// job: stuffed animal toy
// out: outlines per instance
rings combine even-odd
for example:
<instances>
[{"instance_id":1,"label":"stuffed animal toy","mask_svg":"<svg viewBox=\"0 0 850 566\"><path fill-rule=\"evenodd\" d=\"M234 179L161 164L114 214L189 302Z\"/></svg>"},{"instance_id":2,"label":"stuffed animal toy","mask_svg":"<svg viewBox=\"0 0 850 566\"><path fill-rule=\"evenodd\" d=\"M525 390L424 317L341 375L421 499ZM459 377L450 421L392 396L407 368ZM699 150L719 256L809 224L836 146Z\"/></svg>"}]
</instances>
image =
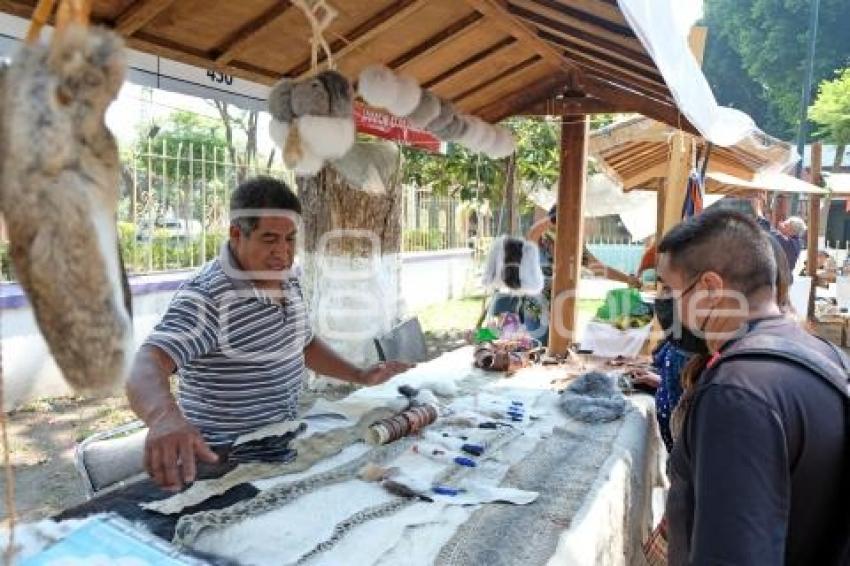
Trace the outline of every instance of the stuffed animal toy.
<instances>
[{"instance_id":1,"label":"stuffed animal toy","mask_svg":"<svg viewBox=\"0 0 850 566\"><path fill-rule=\"evenodd\" d=\"M501 236L493 242L485 267L482 283L487 289L498 290L517 295L535 295L542 292L544 284L537 246L527 240L505 236Z\"/></svg>"},{"instance_id":2,"label":"stuffed animal toy","mask_svg":"<svg viewBox=\"0 0 850 566\"><path fill-rule=\"evenodd\" d=\"M344 76L335 71L328 70L302 81L282 80L273 87L269 96L268 107L273 119L269 129L272 140L281 148L286 165L300 174L311 175L319 171L326 160L342 158L354 144L356 131L353 116L353 96L350 84Z\"/></svg>"},{"instance_id":3,"label":"stuffed animal toy","mask_svg":"<svg viewBox=\"0 0 850 566\"><path fill-rule=\"evenodd\" d=\"M0 186L0 203L9 229L10 253L19 281L29 298L39 327L64 378L79 390L103 392L124 381L133 349L131 320L125 302L115 220L119 194L120 172L118 148L103 119L108 106L114 100L124 80L125 58L122 39L115 33L74 23L59 24L49 46L35 43L25 45L13 59L5 75L2 97L2 182Z\"/></svg>"}]
</instances>

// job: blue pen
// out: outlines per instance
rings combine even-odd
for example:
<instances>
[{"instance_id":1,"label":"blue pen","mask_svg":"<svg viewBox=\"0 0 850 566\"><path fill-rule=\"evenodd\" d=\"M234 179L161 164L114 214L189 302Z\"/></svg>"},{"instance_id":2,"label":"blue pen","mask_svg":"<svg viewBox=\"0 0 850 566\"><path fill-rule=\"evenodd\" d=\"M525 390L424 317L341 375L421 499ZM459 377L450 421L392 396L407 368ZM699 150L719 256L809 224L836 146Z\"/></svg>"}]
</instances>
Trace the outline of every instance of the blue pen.
<instances>
[{"instance_id":1,"label":"blue pen","mask_svg":"<svg viewBox=\"0 0 850 566\"><path fill-rule=\"evenodd\" d=\"M476 462L468 458L458 456L460 457L455 457L453 461L457 464L462 466L469 467L475 467L477 466Z\"/></svg>"}]
</instances>

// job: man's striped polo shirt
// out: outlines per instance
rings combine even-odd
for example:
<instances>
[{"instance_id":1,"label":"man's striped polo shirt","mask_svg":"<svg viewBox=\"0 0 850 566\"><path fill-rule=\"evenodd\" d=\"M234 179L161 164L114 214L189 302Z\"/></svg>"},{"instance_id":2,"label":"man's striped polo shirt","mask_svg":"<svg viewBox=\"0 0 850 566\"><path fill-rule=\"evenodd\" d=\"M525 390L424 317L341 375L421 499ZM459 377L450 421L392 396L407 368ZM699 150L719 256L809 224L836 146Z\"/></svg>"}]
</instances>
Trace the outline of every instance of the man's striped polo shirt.
<instances>
[{"instance_id":1,"label":"man's striped polo shirt","mask_svg":"<svg viewBox=\"0 0 850 566\"><path fill-rule=\"evenodd\" d=\"M239 436L267 425L294 418L305 373L303 349L313 340L303 294L298 278L287 278L281 284L283 300L269 295L238 276L232 276L231 266L236 264L226 243L218 259L207 264L177 291L161 321L146 340L146 345L158 346L171 357L178 368L179 384L178 402L186 418L199 429L207 442L214 447L230 444Z\"/></svg>"}]
</instances>

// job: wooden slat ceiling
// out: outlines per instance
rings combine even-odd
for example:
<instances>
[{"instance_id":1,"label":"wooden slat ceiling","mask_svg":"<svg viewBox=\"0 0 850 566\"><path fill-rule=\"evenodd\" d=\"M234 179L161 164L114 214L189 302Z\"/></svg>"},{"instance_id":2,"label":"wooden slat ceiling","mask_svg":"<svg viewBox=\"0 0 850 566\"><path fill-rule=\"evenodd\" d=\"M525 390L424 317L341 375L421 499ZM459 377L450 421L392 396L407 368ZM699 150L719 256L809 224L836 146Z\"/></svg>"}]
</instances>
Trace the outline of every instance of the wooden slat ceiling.
<instances>
[{"instance_id":1,"label":"wooden slat ceiling","mask_svg":"<svg viewBox=\"0 0 850 566\"><path fill-rule=\"evenodd\" d=\"M396 71L410 75L437 94L453 101L460 109L494 122L515 114L555 110L577 112L620 111L639 112L680 128L694 131L679 112L666 84L613 0L329 0L340 13L326 34L338 69L353 80L370 63L384 63ZM286 0L94 0L93 20L121 32L134 49L270 85L283 76L298 77L310 72L309 25L299 9ZM0 0L0 10L23 17L30 17L36 0Z\"/></svg>"},{"instance_id":2,"label":"wooden slat ceiling","mask_svg":"<svg viewBox=\"0 0 850 566\"><path fill-rule=\"evenodd\" d=\"M657 190L661 180L667 177L671 143L680 143L673 137L674 129L667 125L642 117L637 117L591 133L589 150L600 168L623 184L624 190ZM788 163L794 149L788 144L762 134L757 143L752 140L746 140L728 148L712 147L709 162L709 171L723 173L748 181L752 180L757 173L764 170L780 170ZM687 143L695 142L701 154L705 149L705 140L696 136L687 136Z\"/></svg>"}]
</instances>

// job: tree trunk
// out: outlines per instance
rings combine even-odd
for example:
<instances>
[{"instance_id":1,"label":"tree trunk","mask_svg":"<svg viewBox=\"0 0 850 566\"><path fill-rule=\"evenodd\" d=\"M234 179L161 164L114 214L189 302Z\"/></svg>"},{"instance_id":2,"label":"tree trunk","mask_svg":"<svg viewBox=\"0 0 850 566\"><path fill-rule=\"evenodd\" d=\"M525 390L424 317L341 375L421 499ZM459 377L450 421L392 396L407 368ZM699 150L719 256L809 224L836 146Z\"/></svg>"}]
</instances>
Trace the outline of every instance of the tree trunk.
<instances>
[{"instance_id":1,"label":"tree trunk","mask_svg":"<svg viewBox=\"0 0 850 566\"><path fill-rule=\"evenodd\" d=\"M309 297L314 331L355 364L362 366L376 361L373 339L391 329L401 318L400 283L401 215L402 205L401 170L398 150L393 144L379 145L372 141L357 156L357 162L374 167L382 179L386 192L368 192L362 189L363 185L340 167L326 166L317 177L299 179L298 186L303 212L303 252L304 287ZM368 152L383 151L383 156L371 162ZM313 385L325 385L328 381L320 380ZM394 155L394 159L387 159L388 151Z\"/></svg>"}]
</instances>

